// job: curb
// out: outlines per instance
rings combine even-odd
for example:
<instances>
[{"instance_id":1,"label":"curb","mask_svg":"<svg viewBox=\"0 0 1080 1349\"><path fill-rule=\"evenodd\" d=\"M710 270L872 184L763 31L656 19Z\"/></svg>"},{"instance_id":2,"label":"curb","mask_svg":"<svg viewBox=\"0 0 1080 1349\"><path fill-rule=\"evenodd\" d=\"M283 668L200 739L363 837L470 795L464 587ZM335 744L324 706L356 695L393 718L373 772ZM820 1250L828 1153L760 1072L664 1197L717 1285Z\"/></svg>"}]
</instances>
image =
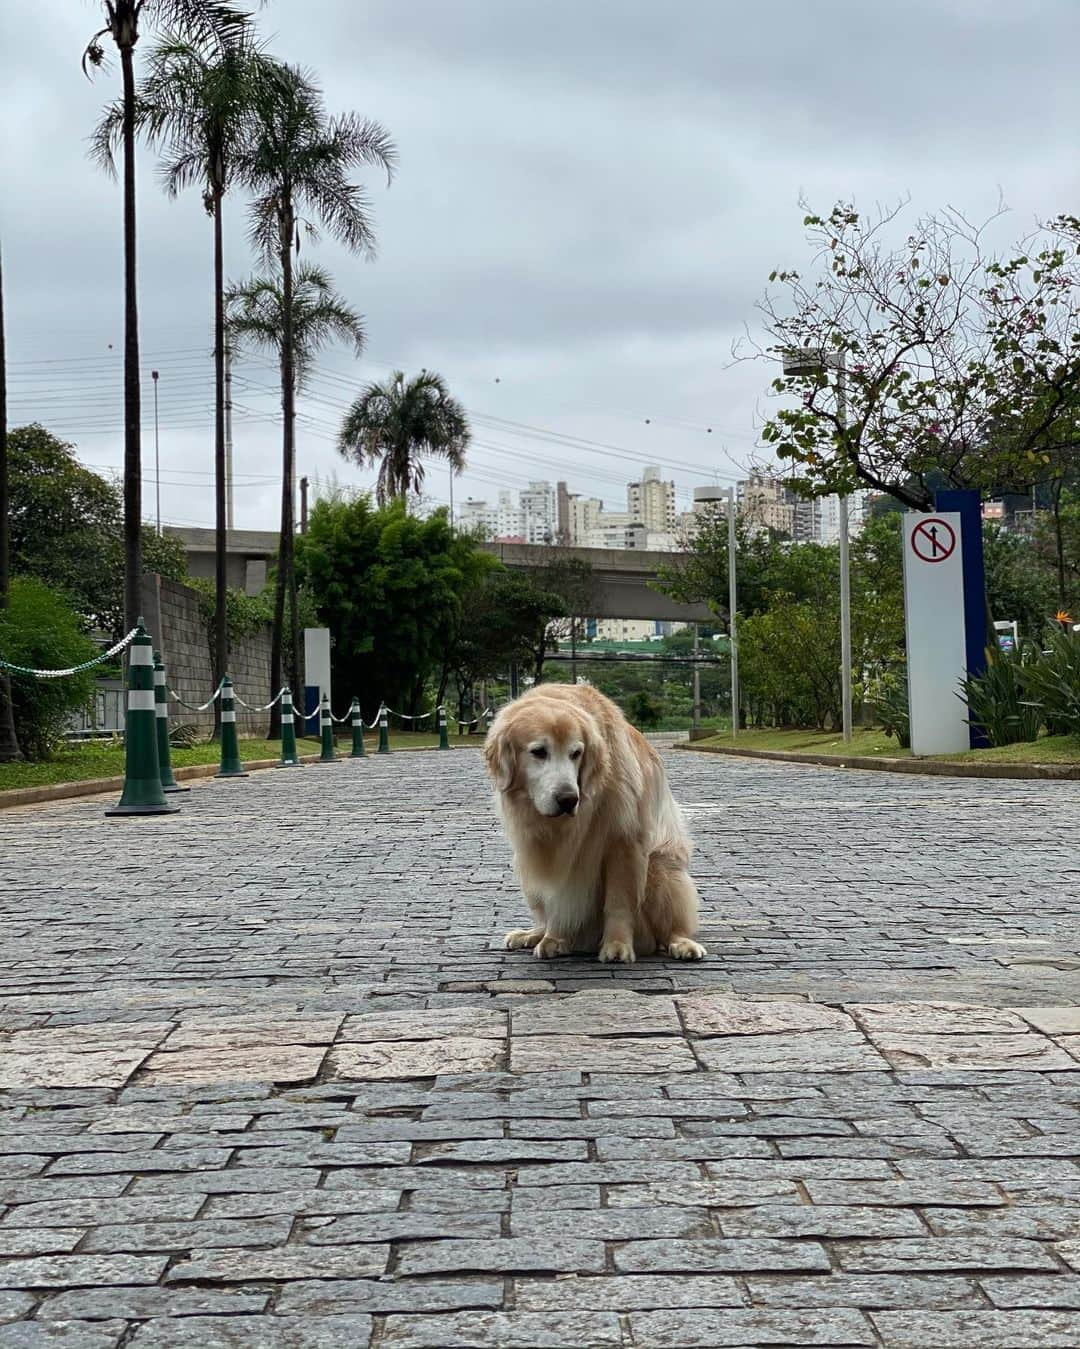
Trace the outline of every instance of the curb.
<instances>
[{"instance_id":1,"label":"curb","mask_svg":"<svg viewBox=\"0 0 1080 1349\"><path fill-rule=\"evenodd\" d=\"M1080 765L967 763L954 761L926 759L906 759L864 756L847 757L820 754L731 748L685 742L675 744L673 748L689 752L712 754L777 762L862 770L966 778L1054 781L1080 781Z\"/></svg>"},{"instance_id":2,"label":"curb","mask_svg":"<svg viewBox=\"0 0 1080 1349\"><path fill-rule=\"evenodd\" d=\"M122 775L108 778L83 780L0 791L0 809L123 791L125 779ZM174 777L178 782L214 777L219 771L219 763L174 767ZM274 768L280 763L278 759L244 761L245 772ZM393 753L421 753L435 751L438 746L418 746L414 748L398 749ZM301 762L311 763L318 762L319 754L300 754ZM451 747L465 749L482 747L483 741L479 740L475 746L468 744Z\"/></svg>"}]
</instances>

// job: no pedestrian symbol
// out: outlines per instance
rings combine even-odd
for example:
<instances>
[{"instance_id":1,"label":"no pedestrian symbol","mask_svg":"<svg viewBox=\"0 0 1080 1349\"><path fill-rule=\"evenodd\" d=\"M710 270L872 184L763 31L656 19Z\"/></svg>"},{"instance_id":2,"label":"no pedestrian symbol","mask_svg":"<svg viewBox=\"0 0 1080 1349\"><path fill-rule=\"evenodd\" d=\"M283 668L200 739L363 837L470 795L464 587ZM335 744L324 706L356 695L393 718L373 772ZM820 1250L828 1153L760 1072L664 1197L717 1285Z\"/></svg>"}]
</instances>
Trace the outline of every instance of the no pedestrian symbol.
<instances>
[{"instance_id":1,"label":"no pedestrian symbol","mask_svg":"<svg viewBox=\"0 0 1080 1349\"><path fill-rule=\"evenodd\" d=\"M911 536L911 547L920 560L930 563L942 562L951 556L956 546L956 535L954 529L942 519L932 517L920 522L913 530Z\"/></svg>"}]
</instances>

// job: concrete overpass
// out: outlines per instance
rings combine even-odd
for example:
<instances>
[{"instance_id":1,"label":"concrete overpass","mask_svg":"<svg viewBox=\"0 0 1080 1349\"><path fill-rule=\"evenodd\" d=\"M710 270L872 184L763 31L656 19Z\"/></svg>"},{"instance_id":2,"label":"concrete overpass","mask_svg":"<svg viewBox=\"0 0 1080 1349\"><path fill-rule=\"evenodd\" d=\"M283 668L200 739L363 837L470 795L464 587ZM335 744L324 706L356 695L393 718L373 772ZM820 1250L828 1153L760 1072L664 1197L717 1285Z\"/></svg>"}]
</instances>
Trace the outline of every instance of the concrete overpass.
<instances>
[{"instance_id":1,"label":"concrete overpass","mask_svg":"<svg viewBox=\"0 0 1080 1349\"><path fill-rule=\"evenodd\" d=\"M483 543L479 547L498 558L510 570L535 571L557 560L576 558L591 566L594 583L594 599L589 612L579 617L657 620L679 622L716 622L716 615L704 604L683 605L649 587L661 569L679 555L666 552L559 547L504 543ZM277 551L278 535L270 531L232 530L228 532L227 583L252 595L258 594L266 583L267 565ZM185 527L167 527L165 532L179 539L184 546L190 575L213 579L215 535L212 529Z\"/></svg>"},{"instance_id":2,"label":"concrete overpass","mask_svg":"<svg viewBox=\"0 0 1080 1349\"><path fill-rule=\"evenodd\" d=\"M660 567L671 564L678 555L667 552L543 546L507 543L482 543L481 549L495 556L510 570L533 571L549 565L555 560L578 559L591 566L594 584L594 598L588 614L581 617L658 620L680 622L716 622L716 615L704 604L682 604L651 588L649 583L656 581Z\"/></svg>"}]
</instances>

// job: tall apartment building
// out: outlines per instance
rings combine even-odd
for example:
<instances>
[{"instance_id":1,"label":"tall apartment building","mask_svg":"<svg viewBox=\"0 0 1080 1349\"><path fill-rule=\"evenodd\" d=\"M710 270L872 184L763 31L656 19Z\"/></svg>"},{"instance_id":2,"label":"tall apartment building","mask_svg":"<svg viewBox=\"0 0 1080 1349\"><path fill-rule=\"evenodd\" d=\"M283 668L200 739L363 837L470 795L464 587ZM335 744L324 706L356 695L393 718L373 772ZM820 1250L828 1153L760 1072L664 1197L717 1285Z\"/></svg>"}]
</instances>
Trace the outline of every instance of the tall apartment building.
<instances>
[{"instance_id":1,"label":"tall apartment building","mask_svg":"<svg viewBox=\"0 0 1080 1349\"><path fill-rule=\"evenodd\" d=\"M556 492L547 481L535 481L520 492L516 503L510 489L500 489L494 508L484 500L469 499L461 506L458 517L461 526L466 529L479 528L490 540L519 541L532 544L552 544L555 540L557 527L556 506Z\"/></svg>"},{"instance_id":2,"label":"tall apartment building","mask_svg":"<svg viewBox=\"0 0 1080 1349\"><path fill-rule=\"evenodd\" d=\"M642 522L649 532L675 534L677 519L674 480L661 480L659 466L649 466L644 469L641 480L627 484L627 508L632 520Z\"/></svg>"},{"instance_id":3,"label":"tall apartment building","mask_svg":"<svg viewBox=\"0 0 1080 1349\"><path fill-rule=\"evenodd\" d=\"M794 531L794 508L789 498L789 492L781 480L764 474L754 474L736 486L737 512L752 525L773 530L791 537Z\"/></svg>"}]
</instances>

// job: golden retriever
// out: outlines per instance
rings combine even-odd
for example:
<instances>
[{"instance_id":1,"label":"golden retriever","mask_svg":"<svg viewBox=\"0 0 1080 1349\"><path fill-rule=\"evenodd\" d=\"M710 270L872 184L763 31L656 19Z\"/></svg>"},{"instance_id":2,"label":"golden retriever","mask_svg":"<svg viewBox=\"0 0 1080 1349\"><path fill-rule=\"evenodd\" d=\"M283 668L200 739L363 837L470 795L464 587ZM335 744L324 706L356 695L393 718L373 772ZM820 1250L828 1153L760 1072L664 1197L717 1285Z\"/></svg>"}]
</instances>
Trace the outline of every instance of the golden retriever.
<instances>
[{"instance_id":1,"label":"golden retriever","mask_svg":"<svg viewBox=\"0 0 1080 1349\"><path fill-rule=\"evenodd\" d=\"M507 933L507 949L531 947L541 960L573 951L596 951L601 961L630 962L664 948L672 958L703 959L706 949L697 942L698 893L688 871L691 843L659 755L613 702L591 687L541 684L500 710L484 744L487 768L495 784L497 808L514 852L516 871L536 926Z\"/></svg>"}]
</instances>

